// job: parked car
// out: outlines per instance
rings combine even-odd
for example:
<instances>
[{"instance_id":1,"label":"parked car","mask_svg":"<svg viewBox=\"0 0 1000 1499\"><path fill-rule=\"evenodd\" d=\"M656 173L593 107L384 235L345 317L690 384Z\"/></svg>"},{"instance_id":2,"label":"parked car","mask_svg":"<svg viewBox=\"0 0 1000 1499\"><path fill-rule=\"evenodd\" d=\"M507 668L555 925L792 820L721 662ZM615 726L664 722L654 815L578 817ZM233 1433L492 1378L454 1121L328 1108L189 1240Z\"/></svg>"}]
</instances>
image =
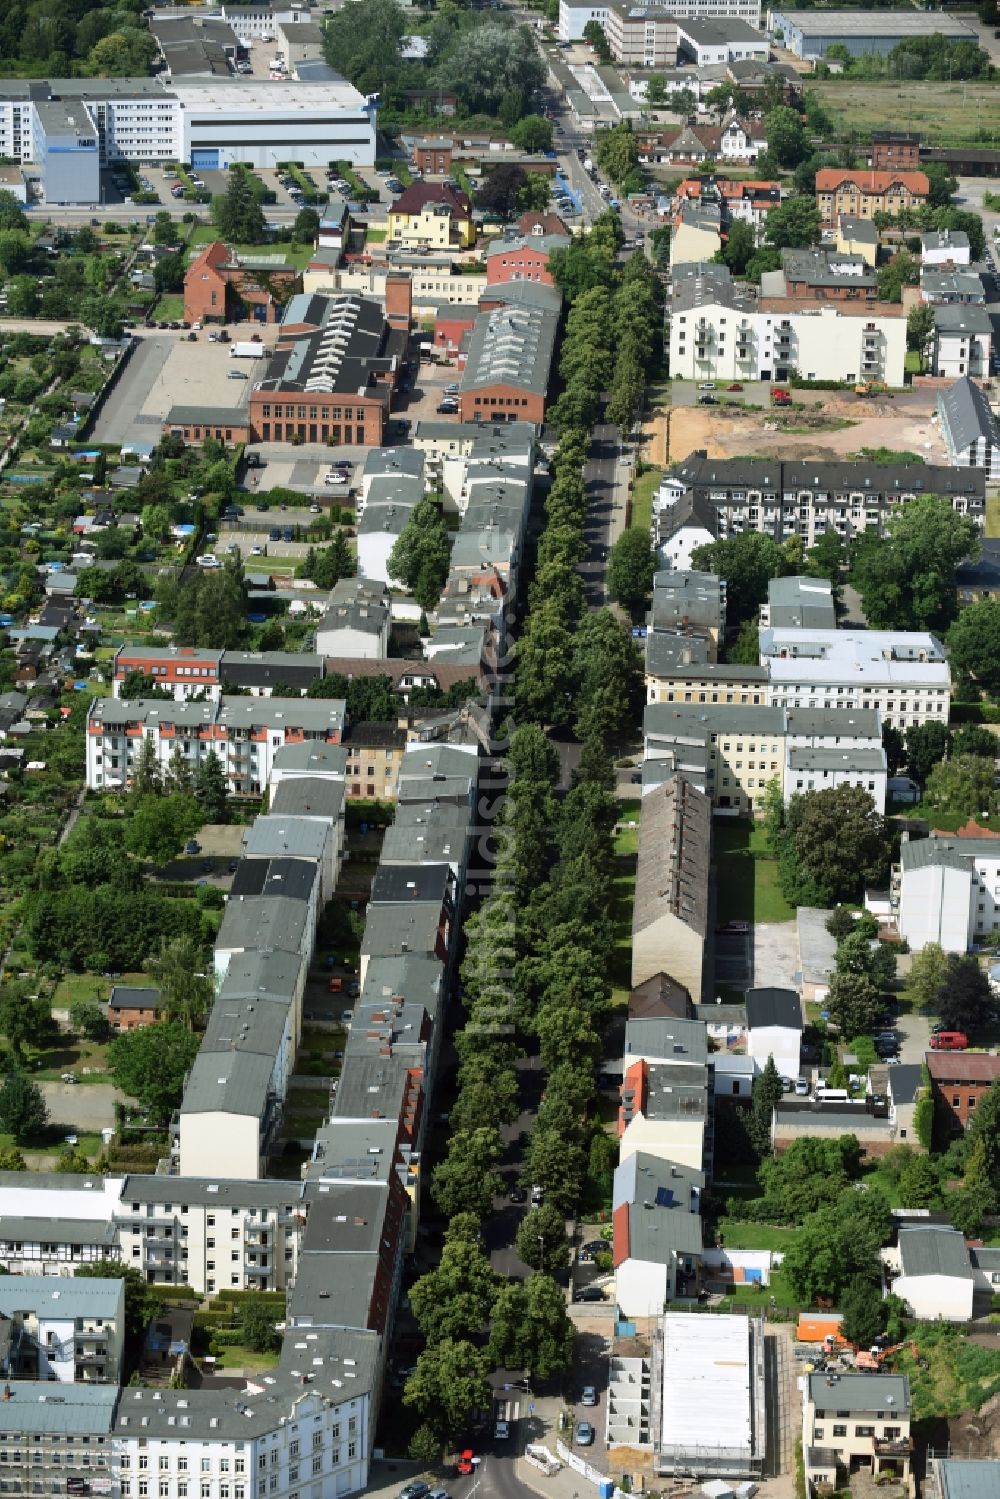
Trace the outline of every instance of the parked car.
<instances>
[{"instance_id":1,"label":"parked car","mask_svg":"<svg viewBox=\"0 0 1000 1499\"><path fill-rule=\"evenodd\" d=\"M599 1286L593 1284L578 1288L574 1295L574 1301L579 1302L592 1303L605 1301L605 1295L603 1289Z\"/></svg>"},{"instance_id":2,"label":"parked car","mask_svg":"<svg viewBox=\"0 0 1000 1499\"><path fill-rule=\"evenodd\" d=\"M195 855L201 852L201 845L196 839L189 839L184 846L184 852L188 855Z\"/></svg>"},{"instance_id":3,"label":"parked car","mask_svg":"<svg viewBox=\"0 0 1000 1499\"><path fill-rule=\"evenodd\" d=\"M712 381L706 381L700 383L698 387L701 390L709 391L716 389L716 382Z\"/></svg>"},{"instance_id":4,"label":"parked car","mask_svg":"<svg viewBox=\"0 0 1000 1499\"><path fill-rule=\"evenodd\" d=\"M717 403L716 398L713 394L709 393L700 395L699 399L699 403L705 405L713 405Z\"/></svg>"},{"instance_id":5,"label":"parked car","mask_svg":"<svg viewBox=\"0 0 1000 1499\"><path fill-rule=\"evenodd\" d=\"M596 1388L592 1385L588 1385L583 1388L581 1395L581 1404L586 1407L592 1407L598 1404Z\"/></svg>"},{"instance_id":6,"label":"parked car","mask_svg":"<svg viewBox=\"0 0 1000 1499\"><path fill-rule=\"evenodd\" d=\"M743 384L739 382L732 382L725 388L730 392L742 392L744 388Z\"/></svg>"},{"instance_id":7,"label":"parked car","mask_svg":"<svg viewBox=\"0 0 1000 1499\"><path fill-rule=\"evenodd\" d=\"M400 1490L398 1499L425 1499L430 1492L430 1486L423 1480L412 1480Z\"/></svg>"},{"instance_id":8,"label":"parked car","mask_svg":"<svg viewBox=\"0 0 1000 1499\"><path fill-rule=\"evenodd\" d=\"M509 1424L507 1420L503 1419L497 1419L494 1425L494 1438L497 1440L508 1440L510 1433Z\"/></svg>"},{"instance_id":9,"label":"parked car","mask_svg":"<svg viewBox=\"0 0 1000 1499\"><path fill-rule=\"evenodd\" d=\"M527 1199L527 1195L523 1187L517 1184L510 1186L508 1197L511 1202L518 1205L525 1203Z\"/></svg>"},{"instance_id":10,"label":"parked car","mask_svg":"<svg viewBox=\"0 0 1000 1499\"><path fill-rule=\"evenodd\" d=\"M338 468L332 468L324 476L324 485L329 486L342 486L348 484L348 478L345 472Z\"/></svg>"},{"instance_id":11,"label":"parked car","mask_svg":"<svg viewBox=\"0 0 1000 1499\"><path fill-rule=\"evenodd\" d=\"M457 1471L463 1475L469 1475L473 1473L478 1463L478 1460L472 1448L463 1450L457 1462Z\"/></svg>"},{"instance_id":12,"label":"parked car","mask_svg":"<svg viewBox=\"0 0 1000 1499\"><path fill-rule=\"evenodd\" d=\"M588 1421L582 1421L577 1424L575 1432L575 1441L577 1445L584 1446L588 1446L593 1444L595 1435L593 1426Z\"/></svg>"}]
</instances>

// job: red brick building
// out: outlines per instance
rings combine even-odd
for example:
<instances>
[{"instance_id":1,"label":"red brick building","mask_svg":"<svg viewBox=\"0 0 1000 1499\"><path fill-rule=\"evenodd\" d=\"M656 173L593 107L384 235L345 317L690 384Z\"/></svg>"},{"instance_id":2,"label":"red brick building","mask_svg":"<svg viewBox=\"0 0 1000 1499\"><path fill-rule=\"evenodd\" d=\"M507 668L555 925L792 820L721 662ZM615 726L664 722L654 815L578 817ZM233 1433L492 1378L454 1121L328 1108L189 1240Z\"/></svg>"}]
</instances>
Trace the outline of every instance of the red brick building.
<instances>
[{"instance_id":1,"label":"red brick building","mask_svg":"<svg viewBox=\"0 0 1000 1499\"><path fill-rule=\"evenodd\" d=\"M254 387L250 399L250 424L254 440L382 446L393 394L408 347L407 317L390 292L405 302L408 287L394 284L387 289L386 313L376 302L357 296L326 297L303 295L290 301L277 346L263 379Z\"/></svg>"},{"instance_id":2,"label":"red brick building","mask_svg":"<svg viewBox=\"0 0 1000 1499\"><path fill-rule=\"evenodd\" d=\"M162 432L182 437L186 443L199 443L211 436L229 446L251 441L250 415L246 408L225 408L186 406L178 405L170 409L162 424Z\"/></svg>"},{"instance_id":3,"label":"red brick building","mask_svg":"<svg viewBox=\"0 0 1000 1499\"><path fill-rule=\"evenodd\" d=\"M454 155L454 141L449 138L436 138L421 141L415 145L413 150L415 166L425 175L447 176L451 171Z\"/></svg>"},{"instance_id":4,"label":"red brick building","mask_svg":"<svg viewBox=\"0 0 1000 1499\"><path fill-rule=\"evenodd\" d=\"M526 211L518 219L516 225L517 232L521 237L555 235L569 235L569 228L557 213L550 212Z\"/></svg>"},{"instance_id":5,"label":"red brick building","mask_svg":"<svg viewBox=\"0 0 1000 1499\"><path fill-rule=\"evenodd\" d=\"M164 1016L160 990L156 988L115 984L108 1003L108 1023L117 1033L126 1032L154 1024Z\"/></svg>"},{"instance_id":6,"label":"red brick building","mask_svg":"<svg viewBox=\"0 0 1000 1499\"><path fill-rule=\"evenodd\" d=\"M554 284L549 265L551 250L569 245L569 237L564 235L532 236L515 240L498 239L493 241L487 250L487 285L503 284L515 281L529 281L550 285Z\"/></svg>"},{"instance_id":7,"label":"red brick building","mask_svg":"<svg viewBox=\"0 0 1000 1499\"><path fill-rule=\"evenodd\" d=\"M874 169L896 170L900 169L909 170L918 169L920 165L920 139L918 135L904 132L881 131L872 133L872 145L871 164Z\"/></svg>"},{"instance_id":8,"label":"red brick building","mask_svg":"<svg viewBox=\"0 0 1000 1499\"><path fill-rule=\"evenodd\" d=\"M448 304L439 304L435 312L434 346L453 356L459 353L463 341L472 331L480 310L476 304Z\"/></svg>"},{"instance_id":9,"label":"red brick building","mask_svg":"<svg viewBox=\"0 0 1000 1499\"><path fill-rule=\"evenodd\" d=\"M459 393L459 416L462 421L496 421L519 420L541 423L544 418L559 313L546 307L513 303L480 313L473 328Z\"/></svg>"},{"instance_id":10,"label":"red brick building","mask_svg":"<svg viewBox=\"0 0 1000 1499\"><path fill-rule=\"evenodd\" d=\"M1000 1075L1000 1057L978 1052L939 1052L927 1052L926 1063L932 1082L936 1114L944 1129L951 1134L956 1134L966 1129L974 1116L978 1102Z\"/></svg>"},{"instance_id":11,"label":"red brick building","mask_svg":"<svg viewBox=\"0 0 1000 1499\"><path fill-rule=\"evenodd\" d=\"M218 239L206 246L186 270L184 284L184 316L186 320L219 323L256 319L262 322L273 323L280 321L288 299L301 288L301 273L280 255L241 256Z\"/></svg>"}]
</instances>

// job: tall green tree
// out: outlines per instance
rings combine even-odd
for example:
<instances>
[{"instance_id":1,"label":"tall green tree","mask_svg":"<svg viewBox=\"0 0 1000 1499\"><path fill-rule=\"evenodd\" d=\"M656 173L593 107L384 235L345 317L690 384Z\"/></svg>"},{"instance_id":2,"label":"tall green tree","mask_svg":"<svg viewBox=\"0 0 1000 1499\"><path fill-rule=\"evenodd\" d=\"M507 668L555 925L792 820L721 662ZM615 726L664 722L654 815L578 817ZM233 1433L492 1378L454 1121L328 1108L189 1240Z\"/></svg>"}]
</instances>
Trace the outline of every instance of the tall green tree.
<instances>
[{"instance_id":1,"label":"tall green tree","mask_svg":"<svg viewBox=\"0 0 1000 1499\"><path fill-rule=\"evenodd\" d=\"M762 1157L770 1154L773 1109L783 1098L783 1083L772 1056L769 1056L763 1069L754 1077L749 1124L750 1139L757 1154Z\"/></svg>"},{"instance_id":2,"label":"tall green tree","mask_svg":"<svg viewBox=\"0 0 1000 1499\"><path fill-rule=\"evenodd\" d=\"M14 1137L15 1142L20 1143L41 1135L48 1121L48 1111L40 1089L37 1084L18 1069L8 1072L0 1089L0 1129Z\"/></svg>"},{"instance_id":3,"label":"tall green tree","mask_svg":"<svg viewBox=\"0 0 1000 1499\"><path fill-rule=\"evenodd\" d=\"M946 630L957 613L954 573L958 563L979 554L978 529L974 519L955 513L949 500L932 495L921 495L894 509L887 522L887 536L864 538L857 549L852 578L861 595L866 618L873 628L907 630Z\"/></svg>"},{"instance_id":4,"label":"tall green tree","mask_svg":"<svg viewBox=\"0 0 1000 1499\"><path fill-rule=\"evenodd\" d=\"M656 567L656 562L648 534L643 530L631 528L624 531L612 548L607 570L607 587L612 598L634 616L648 603Z\"/></svg>"},{"instance_id":5,"label":"tall green tree","mask_svg":"<svg viewBox=\"0 0 1000 1499\"><path fill-rule=\"evenodd\" d=\"M492 1360L502 1367L523 1369L538 1379L549 1380L568 1369L572 1363L575 1331L567 1310L565 1296L561 1287L546 1274L534 1274L524 1282L509 1281L501 1290L494 1308L489 1348Z\"/></svg>"},{"instance_id":6,"label":"tall green tree","mask_svg":"<svg viewBox=\"0 0 1000 1499\"><path fill-rule=\"evenodd\" d=\"M450 538L440 503L431 498L423 498L414 507L407 523L394 545L388 560L388 573L410 591L423 609L430 610L437 606L448 573L451 549Z\"/></svg>"},{"instance_id":7,"label":"tall green tree","mask_svg":"<svg viewBox=\"0 0 1000 1499\"><path fill-rule=\"evenodd\" d=\"M760 604L767 600L769 580L784 575L790 571L788 559L782 548L773 538L757 532L746 532L694 548L691 555L692 567L718 574L727 583L727 626L735 631L745 620L757 617Z\"/></svg>"},{"instance_id":8,"label":"tall green tree","mask_svg":"<svg viewBox=\"0 0 1000 1499\"><path fill-rule=\"evenodd\" d=\"M199 1048L199 1039L178 1022L164 1022L140 1029L122 1033L113 1040L108 1050L108 1068L115 1083L126 1094L145 1106L158 1124L166 1123L175 1107L180 1103L186 1076Z\"/></svg>"},{"instance_id":9,"label":"tall green tree","mask_svg":"<svg viewBox=\"0 0 1000 1499\"><path fill-rule=\"evenodd\" d=\"M211 209L213 222L224 240L232 244L262 244L267 236L265 215L260 202L251 185L251 173L235 166L228 174L226 193L213 199Z\"/></svg>"},{"instance_id":10,"label":"tall green tree","mask_svg":"<svg viewBox=\"0 0 1000 1499\"><path fill-rule=\"evenodd\" d=\"M990 599L969 604L962 608L947 634L953 670L975 683L978 687L994 692L1000 687L1000 600Z\"/></svg>"},{"instance_id":11,"label":"tall green tree","mask_svg":"<svg viewBox=\"0 0 1000 1499\"><path fill-rule=\"evenodd\" d=\"M198 762L194 777L194 798L199 808L202 821L214 824L225 824L229 819L229 796L226 774L221 761L214 750Z\"/></svg>"}]
</instances>

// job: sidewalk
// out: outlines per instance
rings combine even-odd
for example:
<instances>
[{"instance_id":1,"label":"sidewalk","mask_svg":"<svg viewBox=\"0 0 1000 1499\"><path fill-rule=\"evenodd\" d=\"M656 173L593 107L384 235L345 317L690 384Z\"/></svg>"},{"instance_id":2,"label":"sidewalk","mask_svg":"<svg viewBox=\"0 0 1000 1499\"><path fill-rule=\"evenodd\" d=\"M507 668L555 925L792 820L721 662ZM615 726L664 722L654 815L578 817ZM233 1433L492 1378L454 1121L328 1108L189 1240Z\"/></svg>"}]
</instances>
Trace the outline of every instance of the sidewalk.
<instances>
[{"instance_id":1,"label":"sidewalk","mask_svg":"<svg viewBox=\"0 0 1000 1499\"><path fill-rule=\"evenodd\" d=\"M547 1448L552 1457L556 1458L556 1442L561 1438L568 1442L572 1432L559 1433L559 1415L568 1408L563 1398L535 1396L523 1403L521 1418L518 1423L518 1450L515 1462L515 1470L518 1481L548 1499L591 1499L597 1499L597 1489L584 1478L564 1465L558 1472L547 1476L524 1457L525 1445L530 1444Z\"/></svg>"}]
</instances>

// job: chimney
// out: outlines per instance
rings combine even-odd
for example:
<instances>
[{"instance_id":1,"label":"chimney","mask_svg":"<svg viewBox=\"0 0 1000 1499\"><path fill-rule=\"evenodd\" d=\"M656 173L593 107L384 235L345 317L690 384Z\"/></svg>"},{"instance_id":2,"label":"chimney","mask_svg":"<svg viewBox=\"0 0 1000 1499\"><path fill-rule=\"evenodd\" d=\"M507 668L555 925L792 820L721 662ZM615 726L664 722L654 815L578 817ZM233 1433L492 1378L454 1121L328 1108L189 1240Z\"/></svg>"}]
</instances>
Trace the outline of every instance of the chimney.
<instances>
[{"instance_id":1,"label":"chimney","mask_svg":"<svg viewBox=\"0 0 1000 1499\"><path fill-rule=\"evenodd\" d=\"M387 320L392 327L408 331L412 315L412 283L409 274L397 272L389 272L386 277L385 290L385 307Z\"/></svg>"}]
</instances>

